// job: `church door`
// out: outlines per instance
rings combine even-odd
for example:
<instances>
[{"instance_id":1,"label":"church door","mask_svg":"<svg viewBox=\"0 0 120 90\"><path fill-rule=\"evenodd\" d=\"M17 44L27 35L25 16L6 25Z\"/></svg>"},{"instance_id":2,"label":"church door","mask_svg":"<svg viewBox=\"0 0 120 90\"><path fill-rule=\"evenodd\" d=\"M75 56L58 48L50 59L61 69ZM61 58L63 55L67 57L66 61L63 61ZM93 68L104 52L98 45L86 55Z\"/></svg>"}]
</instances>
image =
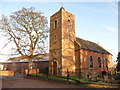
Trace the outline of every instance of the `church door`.
<instances>
[{"instance_id":1,"label":"church door","mask_svg":"<svg viewBox=\"0 0 120 90\"><path fill-rule=\"evenodd\" d=\"M55 75L56 77L57 73L57 63L56 60L53 64L53 75Z\"/></svg>"}]
</instances>

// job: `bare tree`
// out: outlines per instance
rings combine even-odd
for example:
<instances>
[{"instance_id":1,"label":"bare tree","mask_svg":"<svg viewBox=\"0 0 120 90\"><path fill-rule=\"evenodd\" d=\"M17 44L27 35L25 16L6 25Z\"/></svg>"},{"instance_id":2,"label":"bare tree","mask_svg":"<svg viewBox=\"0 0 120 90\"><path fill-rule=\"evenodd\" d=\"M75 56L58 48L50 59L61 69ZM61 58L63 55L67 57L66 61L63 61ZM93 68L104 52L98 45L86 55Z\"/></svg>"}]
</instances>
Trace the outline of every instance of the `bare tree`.
<instances>
[{"instance_id":1,"label":"bare tree","mask_svg":"<svg viewBox=\"0 0 120 90\"><path fill-rule=\"evenodd\" d=\"M9 17L3 16L2 15L2 19L0 21L0 31L3 32L6 37L8 37L7 41L5 46L9 44L11 42L13 42L14 43L16 47L12 47L14 52L14 53L11 54L18 54L22 56L23 57L27 57L25 56L29 57L29 67L31 67L32 63L32 57L34 57L40 54L42 54L46 53L46 51L47 47L46 42L48 35L48 25L47 27L48 22L46 18L43 14L43 13L35 11L35 8L31 7L32 8L21 8L23 9L16 12L13 12Z\"/></svg>"}]
</instances>

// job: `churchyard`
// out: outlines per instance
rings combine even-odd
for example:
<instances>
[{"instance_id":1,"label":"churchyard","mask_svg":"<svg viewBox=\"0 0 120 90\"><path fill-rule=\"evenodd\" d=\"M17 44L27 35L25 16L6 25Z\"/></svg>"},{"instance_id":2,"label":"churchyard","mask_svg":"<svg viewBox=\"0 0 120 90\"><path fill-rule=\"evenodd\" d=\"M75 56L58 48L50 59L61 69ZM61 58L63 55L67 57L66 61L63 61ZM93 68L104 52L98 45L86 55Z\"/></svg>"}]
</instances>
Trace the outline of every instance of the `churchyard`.
<instances>
[{"instance_id":1,"label":"churchyard","mask_svg":"<svg viewBox=\"0 0 120 90\"><path fill-rule=\"evenodd\" d=\"M72 76L68 75L69 73L65 76L52 76L48 75L47 71L46 73L40 73L42 74L38 73L34 74L29 74L25 77L30 78L32 78L37 79L35 78L41 79L45 79L55 81L55 82L58 81L65 83L71 84L75 84L89 87L102 88L118 88L119 86L119 78L118 74L113 73L109 74L108 73L104 74L99 74L99 75L94 73L94 75L79 76Z\"/></svg>"}]
</instances>

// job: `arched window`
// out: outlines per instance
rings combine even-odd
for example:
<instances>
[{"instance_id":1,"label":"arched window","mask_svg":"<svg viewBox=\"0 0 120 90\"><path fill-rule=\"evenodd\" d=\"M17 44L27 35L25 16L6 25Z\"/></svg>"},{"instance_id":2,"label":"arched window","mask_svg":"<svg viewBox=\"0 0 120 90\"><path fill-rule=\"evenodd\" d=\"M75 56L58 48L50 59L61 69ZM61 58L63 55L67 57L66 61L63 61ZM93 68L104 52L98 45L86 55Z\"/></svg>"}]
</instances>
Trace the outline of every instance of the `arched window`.
<instances>
[{"instance_id":1,"label":"arched window","mask_svg":"<svg viewBox=\"0 0 120 90\"><path fill-rule=\"evenodd\" d=\"M105 66L107 70L108 68L108 61L109 60L105 59Z\"/></svg>"},{"instance_id":2,"label":"arched window","mask_svg":"<svg viewBox=\"0 0 120 90\"><path fill-rule=\"evenodd\" d=\"M57 20L55 20L54 23L54 29L57 28Z\"/></svg>"},{"instance_id":3,"label":"arched window","mask_svg":"<svg viewBox=\"0 0 120 90\"><path fill-rule=\"evenodd\" d=\"M53 38L53 41L55 44L56 40L56 34Z\"/></svg>"},{"instance_id":4,"label":"arched window","mask_svg":"<svg viewBox=\"0 0 120 90\"><path fill-rule=\"evenodd\" d=\"M68 28L70 28L70 20L68 20Z\"/></svg>"},{"instance_id":5,"label":"arched window","mask_svg":"<svg viewBox=\"0 0 120 90\"><path fill-rule=\"evenodd\" d=\"M68 40L69 42L71 38L69 34L68 36Z\"/></svg>"},{"instance_id":6,"label":"arched window","mask_svg":"<svg viewBox=\"0 0 120 90\"><path fill-rule=\"evenodd\" d=\"M68 20L68 25L70 25L70 20Z\"/></svg>"},{"instance_id":7,"label":"arched window","mask_svg":"<svg viewBox=\"0 0 120 90\"><path fill-rule=\"evenodd\" d=\"M68 33L70 33L70 29L68 29Z\"/></svg>"},{"instance_id":8,"label":"arched window","mask_svg":"<svg viewBox=\"0 0 120 90\"><path fill-rule=\"evenodd\" d=\"M98 57L98 68L101 68L101 59L102 58Z\"/></svg>"},{"instance_id":9,"label":"arched window","mask_svg":"<svg viewBox=\"0 0 120 90\"><path fill-rule=\"evenodd\" d=\"M70 15L67 16L70 17Z\"/></svg>"},{"instance_id":10,"label":"arched window","mask_svg":"<svg viewBox=\"0 0 120 90\"><path fill-rule=\"evenodd\" d=\"M68 33L70 33L70 20L68 20Z\"/></svg>"},{"instance_id":11,"label":"arched window","mask_svg":"<svg viewBox=\"0 0 120 90\"><path fill-rule=\"evenodd\" d=\"M89 61L90 68L93 68L93 60L92 56L90 56Z\"/></svg>"}]
</instances>

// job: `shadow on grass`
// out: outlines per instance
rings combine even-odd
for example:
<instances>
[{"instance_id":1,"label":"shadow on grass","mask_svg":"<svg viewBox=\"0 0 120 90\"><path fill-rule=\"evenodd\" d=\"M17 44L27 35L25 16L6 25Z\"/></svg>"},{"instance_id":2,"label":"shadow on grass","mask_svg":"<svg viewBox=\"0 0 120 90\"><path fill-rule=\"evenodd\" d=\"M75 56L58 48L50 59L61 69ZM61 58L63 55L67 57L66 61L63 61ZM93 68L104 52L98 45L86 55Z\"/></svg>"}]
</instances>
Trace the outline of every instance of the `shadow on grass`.
<instances>
[{"instance_id":1,"label":"shadow on grass","mask_svg":"<svg viewBox=\"0 0 120 90\"><path fill-rule=\"evenodd\" d=\"M91 88L95 87L93 88L118 88L118 84L105 83L99 82L95 82L83 80L82 77L72 76L71 75L68 79L67 76L61 76L63 77L59 76L51 76L44 74L30 74L32 75L27 75L29 76L38 78L50 80L59 81L67 83L77 84L85 87Z\"/></svg>"}]
</instances>

